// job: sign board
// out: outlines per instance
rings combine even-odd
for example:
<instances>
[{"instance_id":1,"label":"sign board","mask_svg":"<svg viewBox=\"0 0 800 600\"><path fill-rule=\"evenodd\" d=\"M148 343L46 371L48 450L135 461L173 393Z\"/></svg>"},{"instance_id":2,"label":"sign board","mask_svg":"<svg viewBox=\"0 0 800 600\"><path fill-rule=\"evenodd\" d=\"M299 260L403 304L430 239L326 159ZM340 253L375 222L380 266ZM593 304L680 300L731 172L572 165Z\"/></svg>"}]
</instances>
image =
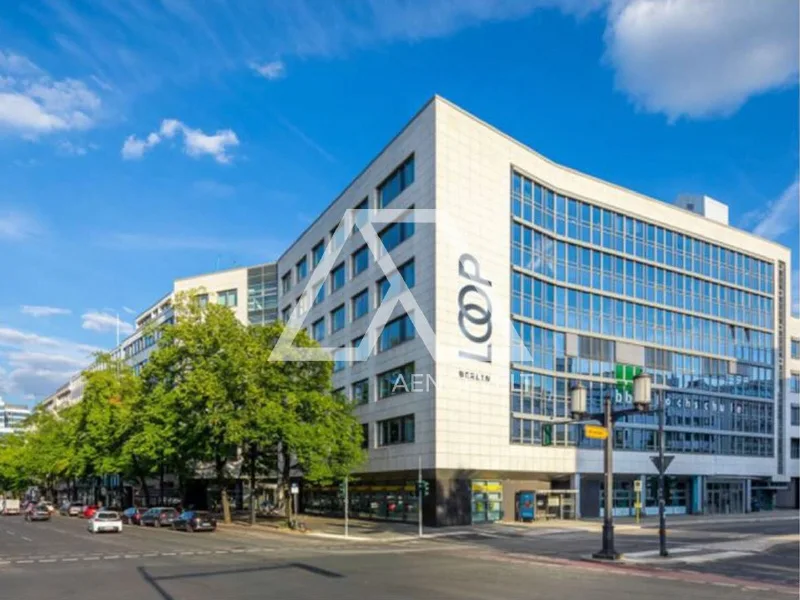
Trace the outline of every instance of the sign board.
<instances>
[{"instance_id":1,"label":"sign board","mask_svg":"<svg viewBox=\"0 0 800 600\"><path fill-rule=\"evenodd\" d=\"M664 455L663 466L659 456L655 455L650 457L653 463L660 474L665 473L676 456L673 455Z\"/></svg>"},{"instance_id":2,"label":"sign board","mask_svg":"<svg viewBox=\"0 0 800 600\"><path fill-rule=\"evenodd\" d=\"M584 434L586 438L591 439L597 439L604 440L608 438L608 429L605 427L594 425L584 425Z\"/></svg>"},{"instance_id":3,"label":"sign board","mask_svg":"<svg viewBox=\"0 0 800 600\"><path fill-rule=\"evenodd\" d=\"M636 492L640 492L642 487L641 483L642 483L640 479L638 479L634 481L634 491Z\"/></svg>"},{"instance_id":4,"label":"sign board","mask_svg":"<svg viewBox=\"0 0 800 600\"><path fill-rule=\"evenodd\" d=\"M638 375L642 373L642 368L637 366L621 364L617 364L615 367L615 377L617 381L617 389L621 392L632 394L633 392L633 379Z\"/></svg>"},{"instance_id":5,"label":"sign board","mask_svg":"<svg viewBox=\"0 0 800 600\"><path fill-rule=\"evenodd\" d=\"M295 495L299 493L299 487L296 483L292 483L291 485L290 492L293 495Z\"/></svg>"}]
</instances>

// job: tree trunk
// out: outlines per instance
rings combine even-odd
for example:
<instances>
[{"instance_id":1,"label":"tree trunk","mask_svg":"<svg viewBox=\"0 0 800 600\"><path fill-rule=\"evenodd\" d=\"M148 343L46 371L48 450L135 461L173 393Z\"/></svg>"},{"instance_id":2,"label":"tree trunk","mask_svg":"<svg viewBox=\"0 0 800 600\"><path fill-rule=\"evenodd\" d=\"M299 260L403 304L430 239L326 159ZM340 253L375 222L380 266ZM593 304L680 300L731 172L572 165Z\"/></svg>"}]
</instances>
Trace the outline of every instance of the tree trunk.
<instances>
[{"instance_id":1,"label":"tree trunk","mask_svg":"<svg viewBox=\"0 0 800 600\"><path fill-rule=\"evenodd\" d=\"M250 525L253 526L256 524L257 511L256 513L256 497L255 493L256 479L256 466L257 450L255 444L252 444L250 451Z\"/></svg>"},{"instance_id":2,"label":"tree trunk","mask_svg":"<svg viewBox=\"0 0 800 600\"><path fill-rule=\"evenodd\" d=\"M230 501L228 496L227 483L227 479L225 475L225 467L226 461L218 457L215 462L216 462L217 481L220 488L220 498L223 514L223 522L229 525L232 521L231 514Z\"/></svg>"},{"instance_id":3,"label":"tree trunk","mask_svg":"<svg viewBox=\"0 0 800 600\"><path fill-rule=\"evenodd\" d=\"M159 504L163 506L164 504L165 475L165 470L164 465L162 460L159 467L159 493L160 497L159 500Z\"/></svg>"},{"instance_id":4,"label":"tree trunk","mask_svg":"<svg viewBox=\"0 0 800 600\"><path fill-rule=\"evenodd\" d=\"M282 463L281 468L282 471L281 484L285 501L285 512L287 520L287 523L291 523L293 516L293 507L294 497L290 494L291 478L291 458L288 452L281 450Z\"/></svg>"},{"instance_id":5,"label":"tree trunk","mask_svg":"<svg viewBox=\"0 0 800 600\"><path fill-rule=\"evenodd\" d=\"M142 474L143 475L139 475L139 479L141 484L145 502L145 506L150 507L150 499L149 488L147 482L146 476Z\"/></svg>"}]
</instances>

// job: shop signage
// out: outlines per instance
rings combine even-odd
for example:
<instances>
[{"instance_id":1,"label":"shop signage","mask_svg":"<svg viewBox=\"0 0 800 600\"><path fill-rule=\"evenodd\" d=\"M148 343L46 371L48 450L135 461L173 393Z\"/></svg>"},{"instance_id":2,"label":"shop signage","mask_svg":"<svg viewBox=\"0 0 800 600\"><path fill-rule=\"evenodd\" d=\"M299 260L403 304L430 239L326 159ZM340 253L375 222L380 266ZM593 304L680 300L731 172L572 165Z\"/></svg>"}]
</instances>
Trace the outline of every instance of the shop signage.
<instances>
[{"instance_id":1,"label":"shop signage","mask_svg":"<svg viewBox=\"0 0 800 600\"><path fill-rule=\"evenodd\" d=\"M458 295L458 325L462 334L470 343L470 350L459 350L459 357L484 363L492 363L492 310L491 301L486 289L492 286L491 281L482 277L480 273L480 267L476 258L469 254L462 254L459 259L459 276L467 281L460 289Z\"/></svg>"},{"instance_id":2,"label":"shop signage","mask_svg":"<svg viewBox=\"0 0 800 600\"><path fill-rule=\"evenodd\" d=\"M593 425L584 425L584 434L586 438L591 439L597 439L604 440L608 438L608 432L607 428L601 426Z\"/></svg>"}]
</instances>

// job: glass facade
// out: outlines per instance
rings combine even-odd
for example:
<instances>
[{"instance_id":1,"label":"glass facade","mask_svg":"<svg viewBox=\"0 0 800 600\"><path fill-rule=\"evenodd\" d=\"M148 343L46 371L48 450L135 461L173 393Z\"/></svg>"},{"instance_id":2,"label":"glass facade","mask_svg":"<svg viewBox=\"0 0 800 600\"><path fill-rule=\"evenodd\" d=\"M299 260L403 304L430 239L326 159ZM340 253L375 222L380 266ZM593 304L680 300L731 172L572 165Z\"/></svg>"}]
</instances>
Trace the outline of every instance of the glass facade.
<instances>
[{"instance_id":1,"label":"glass facade","mask_svg":"<svg viewBox=\"0 0 800 600\"><path fill-rule=\"evenodd\" d=\"M250 324L258 325L270 323L276 321L278 316L278 298L277 265L271 264L249 268L247 272L248 282L248 320Z\"/></svg>"},{"instance_id":2,"label":"glass facade","mask_svg":"<svg viewBox=\"0 0 800 600\"><path fill-rule=\"evenodd\" d=\"M616 388L616 343L632 342L645 347L644 371L653 377L653 404L666 406L666 445L669 452L707 453L773 457L775 404L774 269L771 263L683 233L558 194L516 172L512 177L511 316L511 443L541 444L541 421L568 417L570 384L579 380L588 388L589 411L600 412L605 398L612 398L621 408L632 400ZM617 423L613 445L621 450L653 451L657 446L657 415L632 415ZM583 439L581 427L555 424L554 444L601 448L601 441ZM567 335L578 335L578 344L567 354Z\"/></svg>"}]
</instances>

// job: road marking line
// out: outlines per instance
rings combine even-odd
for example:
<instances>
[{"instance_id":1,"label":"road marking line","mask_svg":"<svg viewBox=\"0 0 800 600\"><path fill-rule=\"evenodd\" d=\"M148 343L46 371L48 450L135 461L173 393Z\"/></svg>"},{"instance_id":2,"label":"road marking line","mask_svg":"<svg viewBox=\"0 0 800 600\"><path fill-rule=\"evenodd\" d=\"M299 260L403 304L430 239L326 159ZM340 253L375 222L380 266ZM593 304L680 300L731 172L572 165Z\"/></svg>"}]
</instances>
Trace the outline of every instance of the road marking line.
<instances>
[{"instance_id":1,"label":"road marking line","mask_svg":"<svg viewBox=\"0 0 800 600\"><path fill-rule=\"evenodd\" d=\"M107 556L102 557L106 560L111 560L118 559L121 557L118 555L111 555Z\"/></svg>"},{"instance_id":2,"label":"road marking line","mask_svg":"<svg viewBox=\"0 0 800 600\"><path fill-rule=\"evenodd\" d=\"M215 554L226 554L230 551L226 550L219 550L215 551Z\"/></svg>"},{"instance_id":3,"label":"road marking line","mask_svg":"<svg viewBox=\"0 0 800 600\"><path fill-rule=\"evenodd\" d=\"M10 564L10 561L0 561L0 565L5 565Z\"/></svg>"},{"instance_id":4,"label":"road marking line","mask_svg":"<svg viewBox=\"0 0 800 600\"><path fill-rule=\"evenodd\" d=\"M6 530L6 533L9 535L14 536L16 535L15 532L14 532L10 530Z\"/></svg>"},{"instance_id":5,"label":"road marking line","mask_svg":"<svg viewBox=\"0 0 800 600\"><path fill-rule=\"evenodd\" d=\"M737 585L732 583L722 582L713 582L712 580L711 584L714 585L725 587L737 587Z\"/></svg>"},{"instance_id":6,"label":"road marking line","mask_svg":"<svg viewBox=\"0 0 800 600\"><path fill-rule=\"evenodd\" d=\"M199 555L207 555L212 553L209 551L197 551L196 554Z\"/></svg>"},{"instance_id":7,"label":"road marking line","mask_svg":"<svg viewBox=\"0 0 800 600\"><path fill-rule=\"evenodd\" d=\"M18 564L30 564L34 562L33 560L19 560L15 562Z\"/></svg>"},{"instance_id":8,"label":"road marking line","mask_svg":"<svg viewBox=\"0 0 800 600\"><path fill-rule=\"evenodd\" d=\"M189 551L185 552L180 552L181 555L192 555L196 554L192 551Z\"/></svg>"},{"instance_id":9,"label":"road marking line","mask_svg":"<svg viewBox=\"0 0 800 600\"><path fill-rule=\"evenodd\" d=\"M21 539L25 541L31 542L32 540L33 539L23 536L21 536Z\"/></svg>"},{"instance_id":10,"label":"road marking line","mask_svg":"<svg viewBox=\"0 0 800 600\"><path fill-rule=\"evenodd\" d=\"M155 552L156 553L145 553L141 555L143 558L154 557L159 556L159 553ZM173 555L175 554L173 553L172 553Z\"/></svg>"},{"instance_id":11,"label":"road marking line","mask_svg":"<svg viewBox=\"0 0 800 600\"><path fill-rule=\"evenodd\" d=\"M58 561L55 559L42 559L37 562L42 563L53 563Z\"/></svg>"},{"instance_id":12,"label":"road marking line","mask_svg":"<svg viewBox=\"0 0 800 600\"><path fill-rule=\"evenodd\" d=\"M93 556L91 557L85 557L81 560L86 561L98 560L101 558L97 556Z\"/></svg>"},{"instance_id":13,"label":"road marking line","mask_svg":"<svg viewBox=\"0 0 800 600\"><path fill-rule=\"evenodd\" d=\"M241 549L233 549L229 551L232 553L242 553L246 551L247 550Z\"/></svg>"},{"instance_id":14,"label":"road marking line","mask_svg":"<svg viewBox=\"0 0 800 600\"><path fill-rule=\"evenodd\" d=\"M160 556L175 556L176 554L176 552L165 552L160 554L162 555ZM145 556L152 556L149 554L145 554L147 555L142 555Z\"/></svg>"},{"instance_id":15,"label":"road marking line","mask_svg":"<svg viewBox=\"0 0 800 600\"><path fill-rule=\"evenodd\" d=\"M140 555L138 554L126 554L125 557L126 559L130 559L139 558Z\"/></svg>"},{"instance_id":16,"label":"road marking line","mask_svg":"<svg viewBox=\"0 0 800 600\"><path fill-rule=\"evenodd\" d=\"M64 558L63 557L62 562L76 562L80 559L76 558Z\"/></svg>"}]
</instances>

